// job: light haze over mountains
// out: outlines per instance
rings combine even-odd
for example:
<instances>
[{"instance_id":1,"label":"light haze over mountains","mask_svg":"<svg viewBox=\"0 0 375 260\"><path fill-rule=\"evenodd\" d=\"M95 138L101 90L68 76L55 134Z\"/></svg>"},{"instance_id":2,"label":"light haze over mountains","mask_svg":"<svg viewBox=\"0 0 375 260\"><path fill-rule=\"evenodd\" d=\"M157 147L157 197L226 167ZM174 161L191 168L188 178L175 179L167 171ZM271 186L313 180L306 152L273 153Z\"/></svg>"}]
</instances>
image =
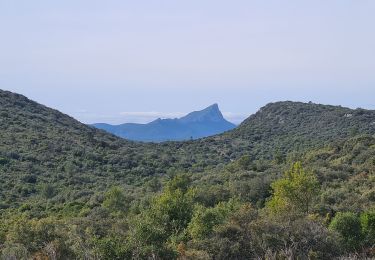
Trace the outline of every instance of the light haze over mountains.
<instances>
[{"instance_id":1,"label":"light haze over mountains","mask_svg":"<svg viewBox=\"0 0 375 260\"><path fill-rule=\"evenodd\" d=\"M267 103L283 100L294 100L347 106L352 108L363 107L374 109L375 83L375 15L375 1L300 1L296 0L282 1L244 0L232 1L214 0L166 1L72 0L57 1L35 0L31 1L0 1L0 86L5 89L23 94L39 102L58 109L85 123L106 122L113 124L128 122L148 122L161 116L145 119L141 117L135 119L124 116L124 112L143 111L149 114L153 111L164 113L186 112L218 102L227 120L238 123ZM224 112L230 112L243 115L239 121L229 117Z\"/></svg>"},{"instance_id":2,"label":"light haze over mountains","mask_svg":"<svg viewBox=\"0 0 375 260\"><path fill-rule=\"evenodd\" d=\"M216 103L200 111L194 111L181 118L169 119L163 119L159 118L149 123L145 124L127 123L119 125L113 125L102 123L93 124L94 127L104 130L120 137L125 138L130 140L152 142L170 141L174 140L177 141L201 138L221 133L233 129L236 125L226 120L219 109L218 105Z\"/></svg>"}]
</instances>

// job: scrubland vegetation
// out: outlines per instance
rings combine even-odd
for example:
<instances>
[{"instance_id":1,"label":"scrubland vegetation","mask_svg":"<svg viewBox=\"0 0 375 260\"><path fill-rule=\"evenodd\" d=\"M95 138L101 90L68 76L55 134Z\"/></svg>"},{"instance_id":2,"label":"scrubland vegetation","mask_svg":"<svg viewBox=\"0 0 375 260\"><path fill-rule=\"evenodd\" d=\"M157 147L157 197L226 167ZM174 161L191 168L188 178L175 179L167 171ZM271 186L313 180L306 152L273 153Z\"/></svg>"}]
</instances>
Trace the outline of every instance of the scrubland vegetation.
<instances>
[{"instance_id":1,"label":"scrubland vegetation","mask_svg":"<svg viewBox=\"0 0 375 260\"><path fill-rule=\"evenodd\" d=\"M153 144L129 142L82 124L67 116L33 102L19 95L0 91L0 252L3 259L329 259L349 258L358 259L375 257L375 112L361 109L352 110L339 107L287 102L274 103L266 106L236 129L224 134L194 141Z\"/></svg>"}]
</instances>

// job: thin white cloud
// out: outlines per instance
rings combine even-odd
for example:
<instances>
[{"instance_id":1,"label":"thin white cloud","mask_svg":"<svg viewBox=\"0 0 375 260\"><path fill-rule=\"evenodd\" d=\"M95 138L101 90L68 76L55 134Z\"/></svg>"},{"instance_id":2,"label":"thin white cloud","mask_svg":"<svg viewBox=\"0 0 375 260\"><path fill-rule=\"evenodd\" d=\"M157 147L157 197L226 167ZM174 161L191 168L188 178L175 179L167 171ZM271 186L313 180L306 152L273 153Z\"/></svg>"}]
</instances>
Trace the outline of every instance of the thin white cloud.
<instances>
[{"instance_id":1,"label":"thin white cloud","mask_svg":"<svg viewBox=\"0 0 375 260\"><path fill-rule=\"evenodd\" d=\"M133 123L148 123L159 118L166 119L180 118L188 114L188 112L171 112L149 111L129 111L121 112L117 114L110 114L94 113L84 109L81 109L71 113L75 117L79 120L85 123L108 123L112 124ZM238 124L249 116L244 114L239 113L227 112L222 112L223 116L229 121L233 123Z\"/></svg>"},{"instance_id":2,"label":"thin white cloud","mask_svg":"<svg viewBox=\"0 0 375 260\"><path fill-rule=\"evenodd\" d=\"M248 114L237 113L229 112L222 112L223 116L229 121L236 124L239 124L249 116Z\"/></svg>"},{"instance_id":3,"label":"thin white cloud","mask_svg":"<svg viewBox=\"0 0 375 260\"><path fill-rule=\"evenodd\" d=\"M118 118L117 122L121 121L123 123L148 123L159 118L165 119L168 118L179 118L187 114L188 113L180 112L170 112L150 111L127 111L123 112L120 112Z\"/></svg>"},{"instance_id":4,"label":"thin white cloud","mask_svg":"<svg viewBox=\"0 0 375 260\"><path fill-rule=\"evenodd\" d=\"M147 111L139 112L141 111L138 112L121 112L120 115L129 122L148 122L154 120L158 118L179 118L189 113L179 112L167 112ZM236 124L238 124L248 117L248 115L238 113L228 112L222 112L223 116L228 120Z\"/></svg>"},{"instance_id":5,"label":"thin white cloud","mask_svg":"<svg viewBox=\"0 0 375 260\"><path fill-rule=\"evenodd\" d=\"M151 111L147 111L145 112L121 112L120 114L121 116L130 117L152 118L175 118L180 117L186 115L186 113L180 112L163 112Z\"/></svg>"}]
</instances>

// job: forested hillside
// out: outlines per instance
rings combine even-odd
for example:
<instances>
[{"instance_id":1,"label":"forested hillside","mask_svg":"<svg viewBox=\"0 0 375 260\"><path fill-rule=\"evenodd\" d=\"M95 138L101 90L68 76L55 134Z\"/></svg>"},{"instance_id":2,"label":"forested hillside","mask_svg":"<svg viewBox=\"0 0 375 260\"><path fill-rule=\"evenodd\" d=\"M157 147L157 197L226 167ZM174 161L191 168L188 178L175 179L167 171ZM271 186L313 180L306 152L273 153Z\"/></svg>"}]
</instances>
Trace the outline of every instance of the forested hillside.
<instances>
[{"instance_id":1,"label":"forested hillside","mask_svg":"<svg viewBox=\"0 0 375 260\"><path fill-rule=\"evenodd\" d=\"M282 102L269 104L250 117L237 128L224 134L192 141L149 144L128 141L87 126L55 110L45 107L14 93L0 91L0 193L1 199L0 248L3 259L57 259L285 259L330 259L341 256L374 257L375 227L375 111L291 102Z\"/></svg>"},{"instance_id":2,"label":"forested hillside","mask_svg":"<svg viewBox=\"0 0 375 260\"><path fill-rule=\"evenodd\" d=\"M310 103L290 102L278 102L276 103L271 103L262 108L255 114L246 119L239 127L225 134L204 140L206 142L211 142L220 146L227 145L231 156L236 158L239 153L247 153L257 158L271 158L277 153L285 154L294 151L302 151L314 147L318 147L325 143L350 137L359 133L364 134L375 134L375 111L360 109L360 108L353 110L337 106L322 105Z\"/></svg>"}]
</instances>

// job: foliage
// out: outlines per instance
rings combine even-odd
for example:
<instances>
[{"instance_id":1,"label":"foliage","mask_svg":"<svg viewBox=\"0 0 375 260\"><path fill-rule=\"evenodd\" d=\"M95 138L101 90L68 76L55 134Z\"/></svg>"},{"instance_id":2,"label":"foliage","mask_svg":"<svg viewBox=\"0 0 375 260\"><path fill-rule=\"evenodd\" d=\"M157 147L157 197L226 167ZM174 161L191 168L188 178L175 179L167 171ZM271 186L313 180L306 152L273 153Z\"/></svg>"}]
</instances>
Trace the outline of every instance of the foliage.
<instances>
[{"instance_id":1,"label":"foliage","mask_svg":"<svg viewBox=\"0 0 375 260\"><path fill-rule=\"evenodd\" d=\"M302 164L298 162L293 165L291 169L284 174L284 177L274 182L271 186L273 190L272 197L267 203L267 207L276 214L281 214L292 211L297 213L304 214L308 214L311 210L311 204L314 198L318 193L319 184L316 178L313 174L305 172L301 165Z\"/></svg>"},{"instance_id":2,"label":"foliage","mask_svg":"<svg viewBox=\"0 0 375 260\"><path fill-rule=\"evenodd\" d=\"M122 213L126 211L126 210L129 206L128 205L129 201L124 194L124 193L121 188L117 187L113 187L105 194L103 203L103 207L108 209L110 211L116 213Z\"/></svg>"},{"instance_id":3,"label":"foliage","mask_svg":"<svg viewBox=\"0 0 375 260\"><path fill-rule=\"evenodd\" d=\"M194 214L189 224L188 231L192 239L201 239L210 236L216 226L225 222L228 217L238 206L236 202L232 200L228 202L221 202L212 208L205 208L204 206L200 205L197 206L194 211Z\"/></svg>"},{"instance_id":4,"label":"foliage","mask_svg":"<svg viewBox=\"0 0 375 260\"><path fill-rule=\"evenodd\" d=\"M362 230L362 233L365 238L365 243L368 247L369 246L375 245L375 212L373 209L372 211L364 212L361 214L360 218Z\"/></svg>"},{"instance_id":5,"label":"foliage","mask_svg":"<svg viewBox=\"0 0 375 260\"><path fill-rule=\"evenodd\" d=\"M345 247L349 252L353 250L359 249L362 241L361 223L359 217L355 213L349 212L339 212L332 220L330 224L330 229L336 231L341 235L343 239L343 243Z\"/></svg>"},{"instance_id":6,"label":"foliage","mask_svg":"<svg viewBox=\"0 0 375 260\"><path fill-rule=\"evenodd\" d=\"M0 177L0 251L3 259L54 259L201 259L330 259L355 253L365 257L374 257L371 247L374 243L375 163L375 111L353 110L340 107L290 102L280 102L267 105L234 130L220 135L193 141L153 144L130 142L82 124L61 113L38 104L16 94L0 91Z\"/></svg>"}]
</instances>

